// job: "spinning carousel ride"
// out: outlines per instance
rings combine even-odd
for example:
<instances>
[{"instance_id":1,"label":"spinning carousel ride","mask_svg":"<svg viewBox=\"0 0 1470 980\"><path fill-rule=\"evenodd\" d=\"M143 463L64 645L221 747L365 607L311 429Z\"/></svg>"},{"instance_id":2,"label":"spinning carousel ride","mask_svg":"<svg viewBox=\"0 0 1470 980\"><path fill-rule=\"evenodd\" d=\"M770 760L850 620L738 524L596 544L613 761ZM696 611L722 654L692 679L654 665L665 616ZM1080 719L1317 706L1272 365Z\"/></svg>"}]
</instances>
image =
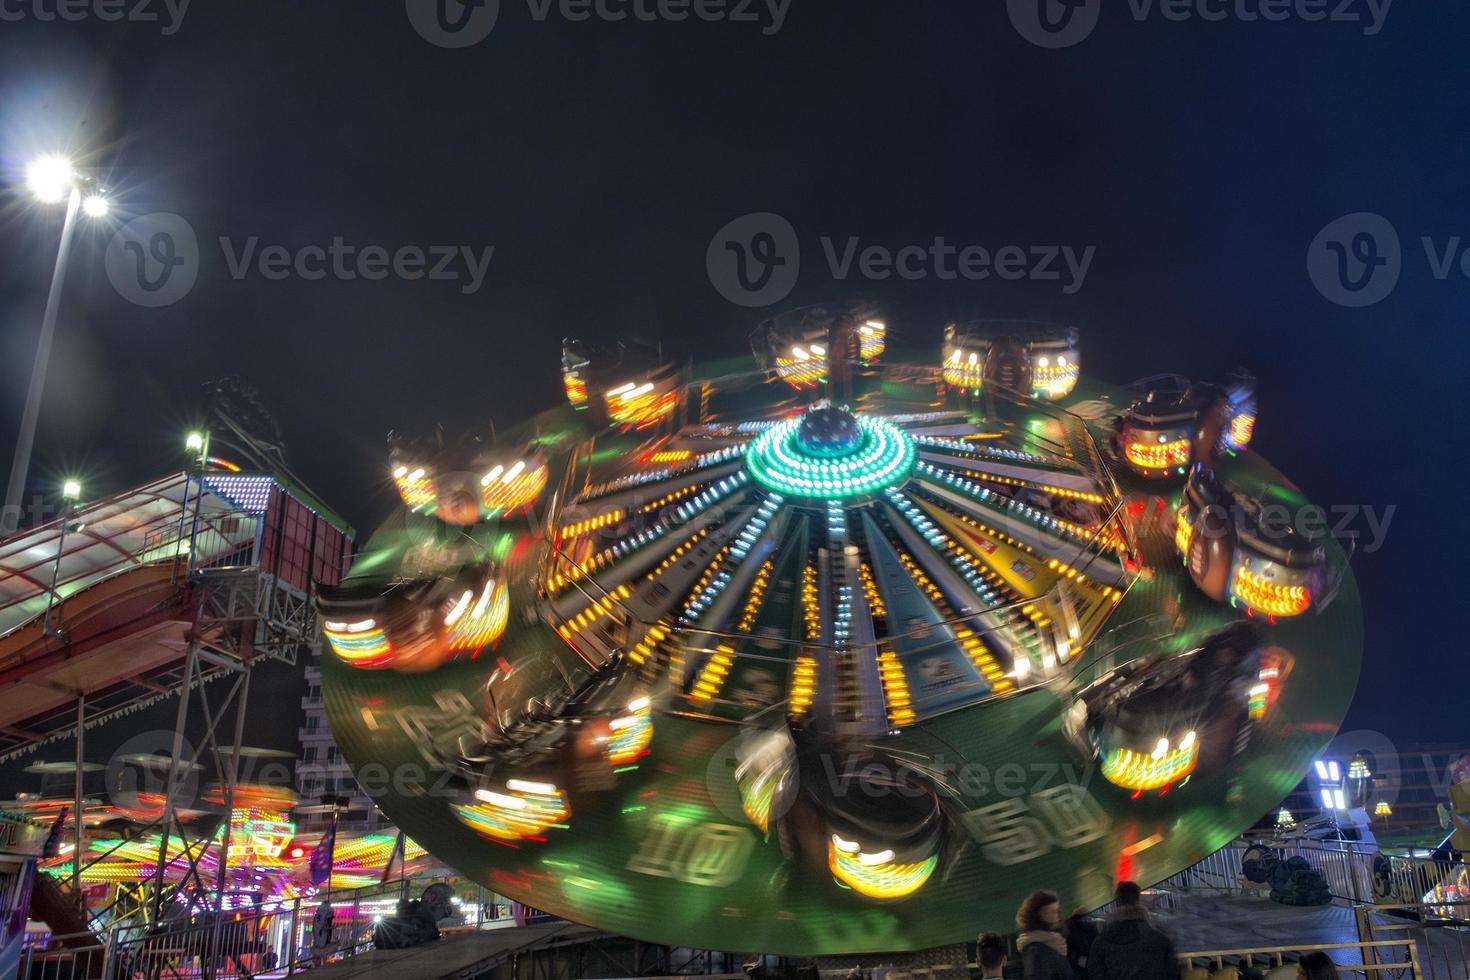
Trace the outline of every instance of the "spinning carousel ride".
<instances>
[{"instance_id":1,"label":"spinning carousel ride","mask_svg":"<svg viewBox=\"0 0 1470 980\"><path fill-rule=\"evenodd\" d=\"M1252 518L1265 506L1305 507L1296 489L1246 445L1256 403L1228 386L1195 389L1192 415L1178 426L1190 452L1169 472L1138 472L1130 446L1151 399L1082 376L1078 332L1029 324L950 328L931 353L893 357L886 323L867 310L790 316L757 333L757 361L677 369L660 356L603 355L568 340L562 364L569 400L490 444L395 444L389 468L404 505L379 529L343 586L321 589L320 607L334 655L324 667L324 695L336 740L385 813L431 852L503 895L572 920L659 943L797 954L908 950L961 941L1009 917L1027 891L1055 887L1068 905L1100 906L1119 877L1155 882L1194 863L1255 822L1290 790L1335 731L1354 690L1361 653L1361 619L1354 582L1337 543Z\"/></svg>"}]
</instances>

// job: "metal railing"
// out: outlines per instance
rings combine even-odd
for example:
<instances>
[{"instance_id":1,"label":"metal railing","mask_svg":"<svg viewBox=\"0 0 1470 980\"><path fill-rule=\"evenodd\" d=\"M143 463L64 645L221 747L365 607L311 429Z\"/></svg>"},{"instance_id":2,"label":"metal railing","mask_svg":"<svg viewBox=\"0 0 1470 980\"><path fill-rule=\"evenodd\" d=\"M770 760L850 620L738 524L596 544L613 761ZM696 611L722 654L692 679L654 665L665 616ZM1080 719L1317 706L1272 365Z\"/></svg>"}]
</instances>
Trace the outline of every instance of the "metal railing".
<instances>
[{"instance_id":1,"label":"metal railing","mask_svg":"<svg viewBox=\"0 0 1470 980\"><path fill-rule=\"evenodd\" d=\"M1421 968L1421 975L1430 980L1462 980L1470 975L1470 900L1437 903L1410 903L1363 905L1354 910L1359 936L1365 942L1388 939L1411 943Z\"/></svg>"},{"instance_id":2,"label":"metal railing","mask_svg":"<svg viewBox=\"0 0 1470 980\"><path fill-rule=\"evenodd\" d=\"M1325 952L1333 959L1340 974L1359 975L1370 978L1388 975L1413 980L1422 977L1415 945L1412 940L1389 940L1376 942L1276 946L1179 953L1179 960L1186 973L1190 968L1202 965L1211 971L1233 966L1242 973L1246 968L1273 969L1300 959L1303 954L1311 952Z\"/></svg>"},{"instance_id":3,"label":"metal railing","mask_svg":"<svg viewBox=\"0 0 1470 980\"><path fill-rule=\"evenodd\" d=\"M1258 845L1274 852L1279 861L1299 856L1324 878L1332 897L1359 906L1391 901L1409 904L1419 903L1438 885L1459 872L1456 864L1427 857L1387 853L1373 845L1268 839L1255 841L1237 839L1196 864L1156 884L1157 889L1180 892L1198 891L1234 895L1261 890L1267 885L1245 881L1242 864L1245 852Z\"/></svg>"},{"instance_id":4,"label":"metal railing","mask_svg":"<svg viewBox=\"0 0 1470 980\"><path fill-rule=\"evenodd\" d=\"M493 895L467 879L452 875L395 879L385 884L225 909L222 913L202 911L191 919L167 920L158 924L123 920L101 934L41 935L26 940L18 976L23 980L81 980L88 977L109 980L183 980L291 976L321 962L345 960L372 947L373 928L380 919L394 913L401 898L416 897L430 884L445 883L453 887L464 928L484 928L510 920L509 908L493 901ZM313 916L324 897L334 908L329 940L317 941L313 931Z\"/></svg>"}]
</instances>

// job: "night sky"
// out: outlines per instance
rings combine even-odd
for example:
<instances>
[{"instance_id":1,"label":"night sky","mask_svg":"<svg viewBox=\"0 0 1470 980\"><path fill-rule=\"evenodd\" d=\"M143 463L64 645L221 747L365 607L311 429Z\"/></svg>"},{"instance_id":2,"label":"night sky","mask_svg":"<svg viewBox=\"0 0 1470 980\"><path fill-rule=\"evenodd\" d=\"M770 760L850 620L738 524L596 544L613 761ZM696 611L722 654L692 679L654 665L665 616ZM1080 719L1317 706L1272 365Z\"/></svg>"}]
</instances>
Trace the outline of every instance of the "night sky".
<instances>
[{"instance_id":1,"label":"night sky","mask_svg":"<svg viewBox=\"0 0 1470 980\"><path fill-rule=\"evenodd\" d=\"M764 1L747 8L758 22L570 19L561 8L504 0L484 41L456 50L429 42L399 2L193 3L176 26L161 0L143 6L162 22L102 21L85 1L80 22L48 20L57 0L0 0L0 460L9 463L60 226L59 210L34 207L16 188L28 156L63 148L85 159L114 194L116 216L81 226L66 289L31 481L39 493L78 473L94 498L175 468L202 382L236 373L255 385L282 422L294 471L358 527L361 541L395 503L384 460L388 430L511 422L557 402L559 340L640 334L701 358L738 355L761 317L795 304L866 295L886 305L895 345L936 351L947 318L1027 316L1079 324L1087 373L1119 383L1170 370L1207 379L1244 364L1260 376L1259 448L1321 505L1395 508L1380 550L1353 559L1367 615L1366 665L1347 727L1375 728L1402 742L1467 740L1458 480L1464 477L1467 279L1455 261L1439 275L1426 252L1470 244L1464 60L1470 9L1459 3L1393 3L1376 34L1367 0L1347 5L1359 23L1245 20L1232 0L1222 22L1135 15L1144 0L1107 4L1092 35L1069 49L1046 50L1023 39L1002 1L909 3L791 0L778 27ZM820 242L867 245L1096 246L1081 289L1057 280L834 278ZM272 277L257 263L235 275L230 264L245 249L328 247L337 238L354 247L495 249L477 290L458 261L459 280ZM796 230L802 261L796 287L773 307L746 309L720 295L706 267L706 250L722 225L751 212L775 212ZM1390 296L1364 309L1331 303L1308 276L1308 247L1329 222L1358 211L1383 215L1402 240L1402 277ZM180 215L198 236L197 283L178 301L155 309L134 304L109 279L105 248L123 221L156 211Z\"/></svg>"}]
</instances>

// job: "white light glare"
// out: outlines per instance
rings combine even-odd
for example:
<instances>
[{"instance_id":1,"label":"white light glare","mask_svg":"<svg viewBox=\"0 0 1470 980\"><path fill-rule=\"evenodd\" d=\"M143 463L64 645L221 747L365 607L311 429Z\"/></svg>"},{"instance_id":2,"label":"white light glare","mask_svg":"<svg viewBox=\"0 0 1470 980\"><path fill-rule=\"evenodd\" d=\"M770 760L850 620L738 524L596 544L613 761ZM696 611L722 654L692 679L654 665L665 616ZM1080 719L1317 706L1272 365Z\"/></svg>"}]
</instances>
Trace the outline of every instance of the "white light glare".
<instances>
[{"instance_id":1,"label":"white light glare","mask_svg":"<svg viewBox=\"0 0 1470 980\"><path fill-rule=\"evenodd\" d=\"M48 154L35 159L27 166L26 179L28 189L37 200L43 203L57 203L64 200L74 185L75 173L72 163L66 157L55 154Z\"/></svg>"},{"instance_id":2,"label":"white light glare","mask_svg":"<svg viewBox=\"0 0 1470 980\"><path fill-rule=\"evenodd\" d=\"M104 218L110 210L110 204L107 198L99 193L94 193L87 196L83 201L82 206L85 213L92 218Z\"/></svg>"}]
</instances>

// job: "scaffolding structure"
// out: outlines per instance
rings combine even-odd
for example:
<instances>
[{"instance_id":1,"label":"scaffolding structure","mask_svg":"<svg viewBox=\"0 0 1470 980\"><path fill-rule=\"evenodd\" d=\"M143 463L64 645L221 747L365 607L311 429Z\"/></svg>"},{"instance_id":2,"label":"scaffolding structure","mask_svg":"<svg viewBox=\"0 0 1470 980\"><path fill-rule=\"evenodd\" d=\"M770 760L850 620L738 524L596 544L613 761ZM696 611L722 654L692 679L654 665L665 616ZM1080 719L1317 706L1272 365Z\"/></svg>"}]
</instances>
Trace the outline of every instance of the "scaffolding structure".
<instances>
[{"instance_id":1,"label":"scaffolding structure","mask_svg":"<svg viewBox=\"0 0 1470 980\"><path fill-rule=\"evenodd\" d=\"M351 554L352 530L300 487L277 475L211 467L202 453L198 465L95 503L69 510L58 520L0 541L0 762L10 761L62 740L76 739L75 791L69 820L76 848L66 901L91 926L102 914L87 916L81 890L82 859L87 800L82 790L88 735L108 722L172 698L178 701L170 749L144 761L162 767L162 811L153 822L132 829L131 840L157 832L159 845L154 876L119 896L105 912L112 922L155 931L205 915L218 927L228 879L231 826L253 670L268 661L295 665L319 647L320 637L312 591L317 582L336 583L344 573ZM180 811L192 807L198 773L212 780L224 818L217 836L213 822L186 823Z\"/></svg>"}]
</instances>

